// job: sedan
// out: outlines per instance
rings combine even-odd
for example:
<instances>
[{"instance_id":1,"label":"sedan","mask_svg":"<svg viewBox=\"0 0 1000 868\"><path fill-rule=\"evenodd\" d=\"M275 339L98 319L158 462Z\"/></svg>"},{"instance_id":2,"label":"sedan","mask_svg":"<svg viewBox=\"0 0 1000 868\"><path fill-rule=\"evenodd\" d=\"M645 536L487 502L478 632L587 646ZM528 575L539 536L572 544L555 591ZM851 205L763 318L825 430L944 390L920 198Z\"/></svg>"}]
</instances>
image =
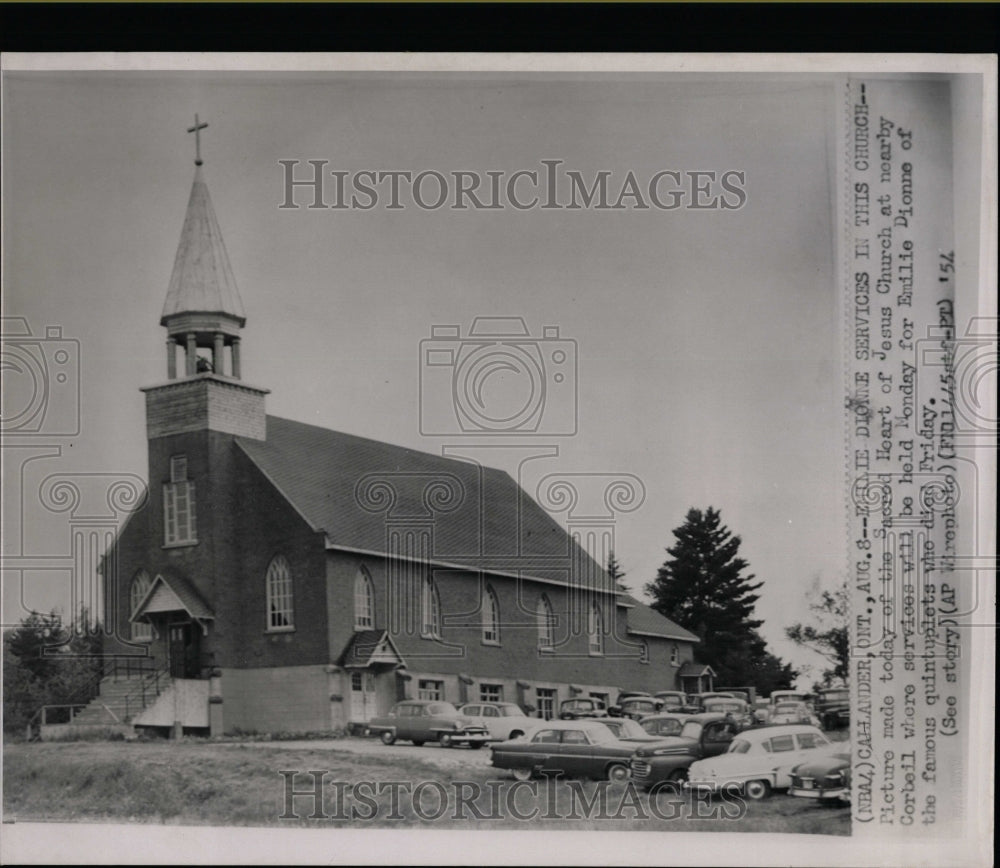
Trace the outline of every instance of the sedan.
<instances>
[{"instance_id":1,"label":"sedan","mask_svg":"<svg viewBox=\"0 0 1000 868\"><path fill-rule=\"evenodd\" d=\"M850 804L851 756L847 751L837 753L808 761L794 767L791 772L791 783L788 795L817 799L820 804Z\"/></svg>"},{"instance_id":2,"label":"sedan","mask_svg":"<svg viewBox=\"0 0 1000 868\"><path fill-rule=\"evenodd\" d=\"M641 742L660 741L663 737L656 734L651 734L641 725L631 718L603 718L599 721L609 729L620 741L636 743Z\"/></svg>"},{"instance_id":3,"label":"sedan","mask_svg":"<svg viewBox=\"0 0 1000 868\"><path fill-rule=\"evenodd\" d=\"M801 724L819 726L819 721L804 702L780 702L774 706L768 720L769 724Z\"/></svg>"},{"instance_id":4,"label":"sedan","mask_svg":"<svg viewBox=\"0 0 1000 868\"><path fill-rule=\"evenodd\" d=\"M750 800L760 800L770 795L773 789L787 789L791 784L791 770L801 763L830 755L840 746L831 744L817 727L797 725L793 726L770 726L742 732L733 740L726 752L710 759L699 760L690 766L685 787L701 794L711 794L726 790L741 791Z\"/></svg>"},{"instance_id":5,"label":"sedan","mask_svg":"<svg viewBox=\"0 0 1000 868\"><path fill-rule=\"evenodd\" d=\"M604 718L609 716L604 703L592 698L567 699L560 704L559 718L563 720L572 720L584 718Z\"/></svg>"},{"instance_id":6,"label":"sedan","mask_svg":"<svg viewBox=\"0 0 1000 868\"><path fill-rule=\"evenodd\" d=\"M504 702L475 702L462 705L458 712L464 717L486 727L492 739L503 741L522 736L540 723L538 719L528 717L517 704Z\"/></svg>"},{"instance_id":7,"label":"sedan","mask_svg":"<svg viewBox=\"0 0 1000 868\"><path fill-rule=\"evenodd\" d=\"M662 713L643 718L639 724L648 734L662 738L680 735L685 723L691 719L690 715L677 712L671 713Z\"/></svg>"},{"instance_id":8,"label":"sedan","mask_svg":"<svg viewBox=\"0 0 1000 868\"><path fill-rule=\"evenodd\" d=\"M635 748L635 743L619 741L602 721L595 720L578 720L574 721L547 721L526 738L491 745L492 765L498 768L510 769L517 780L527 780L535 774L559 772L569 777L587 777L617 781L626 780L629 775L629 760Z\"/></svg>"},{"instance_id":9,"label":"sedan","mask_svg":"<svg viewBox=\"0 0 1000 868\"><path fill-rule=\"evenodd\" d=\"M415 746L421 746L428 741L439 741L444 748L463 743L476 750L491 740L487 728L474 720L463 717L451 703L441 701L409 700L397 703L388 715L370 720L365 734L378 734L385 745L391 745L398 739L411 740Z\"/></svg>"}]
</instances>

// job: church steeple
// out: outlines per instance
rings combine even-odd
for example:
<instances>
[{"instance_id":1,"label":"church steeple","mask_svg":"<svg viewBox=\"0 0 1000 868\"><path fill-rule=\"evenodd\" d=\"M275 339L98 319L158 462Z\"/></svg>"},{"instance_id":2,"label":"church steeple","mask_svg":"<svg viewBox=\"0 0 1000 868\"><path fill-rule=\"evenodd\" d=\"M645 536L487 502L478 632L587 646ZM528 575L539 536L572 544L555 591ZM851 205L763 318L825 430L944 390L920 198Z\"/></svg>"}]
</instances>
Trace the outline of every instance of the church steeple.
<instances>
[{"instance_id":1,"label":"church steeple","mask_svg":"<svg viewBox=\"0 0 1000 868\"><path fill-rule=\"evenodd\" d=\"M168 378L177 378L176 348L178 344L183 348L184 366L182 376L193 376L209 370L217 374L240 378L240 332L246 321L242 303L203 174L200 150L200 131L209 125L199 122L196 114L195 125L188 130L196 135L196 170L172 273L160 321L167 329ZM197 348L211 349L211 361L198 357ZM225 356L227 346L230 350L228 373Z\"/></svg>"},{"instance_id":2,"label":"church steeple","mask_svg":"<svg viewBox=\"0 0 1000 868\"><path fill-rule=\"evenodd\" d=\"M167 329L167 382L146 388L147 436L150 441L177 435L210 431L262 440L266 438L265 396L269 391L242 382L240 366L240 332L247 321L220 230L203 175L199 133L208 126L195 116L195 125L187 131L196 133L195 175L160 323ZM178 345L181 349L182 367L178 367ZM210 351L202 357L198 353L199 349Z\"/></svg>"}]
</instances>

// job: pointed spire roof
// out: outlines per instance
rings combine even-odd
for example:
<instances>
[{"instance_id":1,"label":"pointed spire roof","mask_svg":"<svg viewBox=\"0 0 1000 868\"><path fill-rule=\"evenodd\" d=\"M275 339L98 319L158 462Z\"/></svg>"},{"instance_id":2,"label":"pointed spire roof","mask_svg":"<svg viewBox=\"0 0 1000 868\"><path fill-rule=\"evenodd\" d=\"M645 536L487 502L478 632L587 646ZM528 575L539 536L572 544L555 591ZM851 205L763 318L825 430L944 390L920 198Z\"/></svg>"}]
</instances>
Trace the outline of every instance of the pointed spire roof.
<instances>
[{"instance_id":1,"label":"pointed spire roof","mask_svg":"<svg viewBox=\"0 0 1000 868\"><path fill-rule=\"evenodd\" d=\"M245 321L245 313L200 164L196 170L170 282L161 317L161 325L168 325L170 319L178 314L193 313L226 314L239 320L241 328Z\"/></svg>"}]
</instances>

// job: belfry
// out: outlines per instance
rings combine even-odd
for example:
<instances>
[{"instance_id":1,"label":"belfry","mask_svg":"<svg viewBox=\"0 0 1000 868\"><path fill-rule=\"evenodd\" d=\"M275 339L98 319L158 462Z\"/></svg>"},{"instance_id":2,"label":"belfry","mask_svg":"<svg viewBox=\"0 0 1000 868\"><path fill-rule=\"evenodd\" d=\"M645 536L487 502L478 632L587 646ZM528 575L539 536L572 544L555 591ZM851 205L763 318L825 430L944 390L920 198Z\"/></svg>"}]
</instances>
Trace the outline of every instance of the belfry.
<instances>
[{"instance_id":1,"label":"belfry","mask_svg":"<svg viewBox=\"0 0 1000 868\"><path fill-rule=\"evenodd\" d=\"M167 377L177 379L177 346L183 350L183 377L207 371L240 379L240 331L247 321L219 226L203 176L199 132L209 124L199 122L196 114L195 126L187 130L196 134L196 170L160 324L167 328ZM199 348L211 350L210 361L196 355ZM225 356L229 349L228 365Z\"/></svg>"}]
</instances>

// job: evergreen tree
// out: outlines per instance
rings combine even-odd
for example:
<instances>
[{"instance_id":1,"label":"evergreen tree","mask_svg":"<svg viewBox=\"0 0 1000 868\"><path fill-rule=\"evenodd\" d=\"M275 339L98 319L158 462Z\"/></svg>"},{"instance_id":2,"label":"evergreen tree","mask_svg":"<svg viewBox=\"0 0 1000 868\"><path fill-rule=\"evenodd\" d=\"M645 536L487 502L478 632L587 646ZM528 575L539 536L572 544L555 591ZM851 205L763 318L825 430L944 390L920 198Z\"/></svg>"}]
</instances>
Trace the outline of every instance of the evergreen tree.
<instances>
[{"instance_id":1,"label":"evergreen tree","mask_svg":"<svg viewBox=\"0 0 1000 868\"><path fill-rule=\"evenodd\" d=\"M609 553L606 569L607 574L615 584L618 590L628 593L629 589L624 584L622 580L626 574L616 557L615 553L612 549Z\"/></svg>"},{"instance_id":2,"label":"evergreen tree","mask_svg":"<svg viewBox=\"0 0 1000 868\"><path fill-rule=\"evenodd\" d=\"M722 524L719 511L710 507L704 511L692 508L688 511L684 525L674 529L675 544L666 550L670 557L659 569L655 580L646 586L646 591L653 599L652 608L694 633L702 640L695 652L699 660L710 665L716 674L718 683L732 686L753 685L763 692L791 683L798 673L767 651L765 641L757 632L763 621L752 617L763 582L754 582L754 575L745 573L749 565L738 553L742 540Z\"/></svg>"}]
</instances>

